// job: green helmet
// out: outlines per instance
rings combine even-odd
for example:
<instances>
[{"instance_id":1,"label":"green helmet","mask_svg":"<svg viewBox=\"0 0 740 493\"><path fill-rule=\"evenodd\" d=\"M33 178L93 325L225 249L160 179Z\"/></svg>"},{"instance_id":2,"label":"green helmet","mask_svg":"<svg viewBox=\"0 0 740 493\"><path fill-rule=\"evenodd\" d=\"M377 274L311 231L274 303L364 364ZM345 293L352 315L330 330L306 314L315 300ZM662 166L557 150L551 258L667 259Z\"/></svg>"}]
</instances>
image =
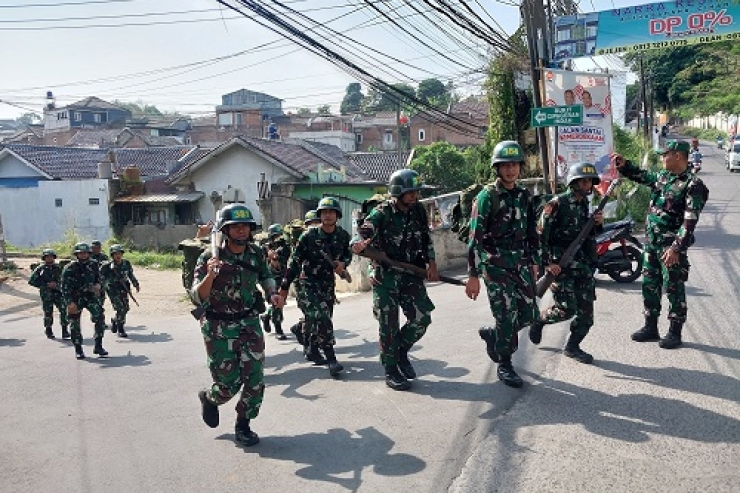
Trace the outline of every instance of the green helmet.
<instances>
[{"instance_id":1,"label":"green helmet","mask_svg":"<svg viewBox=\"0 0 740 493\"><path fill-rule=\"evenodd\" d=\"M281 225L276 223L269 226L267 232L269 237L277 236L283 234L283 229Z\"/></svg>"},{"instance_id":2,"label":"green helmet","mask_svg":"<svg viewBox=\"0 0 740 493\"><path fill-rule=\"evenodd\" d=\"M109 249L109 251L111 255L116 252L125 253L125 251L122 245L118 244L113 244Z\"/></svg>"},{"instance_id":3,"label":"green helmet","mask_svg":"<svg viewBox=\"0 0 740 493\"><path fill-rule=\"evenodd\" d=\"M41 259L44 260L46 256L50 255L54 257L55 258L57 258L57 255L53 249L47 249L43 250L41 255Z\"/></svg>"},{"instance_id":4,"label":"green helmet","mask_svg":"<svg viewBox=\"0 0 740 493\"><path fill-rule=\"evenodd\" d=\"M79 243L74 246L73 254L81 253L91 253L91 246L86 243Z\"/></svg>"},{"instance_id":5,"label":"green helmet","mask_svg":"<svg viewBox=\"0 0 740 493\"><path fill-rule=\"evenodd\" d=\"M332 210L336 211L338 220L342 218L342 213L339 201L333 197L323 197L319 202L318 206L316 210L318 216L320 216L322 210Z\"/></svg>"},{"instance_id":6,"label":"green helmet","mask_svg":"<svg viewBox=\"0 0 740 493\"><path fill-rule=\"evenodd\" d=\"M93 240L90 244L91 247L102 247L102 245L101 241L97 240Z\"/></svg>"},{"instance_id":7,"label":"green helmet","mask_svg":"<svg viewBox=\"0 0 740 493\"><path fill-rule=\"evenodd\" d=\"M572 186L573 182L581 178L591 178L593 186L600 183L600 178L594 165L586 162L582 162L571 165L569 168L566 181L568 186Z\"/></svg>"},{"instance_id":8,"label":"green helmet","mask_svg":"<svg viewBox=\"0 0 740 493\"><path fill-rule=\"evenodd\" d=\"M499 164L507 162L516 162L523 163L525 160L523 151L520 145L515 141L508 140L499 142L495 147L492 154L491 165L495 167Z\"/></svg>"},{"instance_id":9,"label":"green helmet","mask_svg":"<svg viewBox=\"0 0 740 493\"><path fill-rule=\"evenodd\" d=\"M316 210L310 210L305 214L304 219L304 225L306 225L311 222L320 221L320 219Z\"/></svg>"},{"instance_id":10,"label":"green helmet","mask_svg":"<svg viewBox=\"0 0 740 493\"><path fill-rule=\"evenodd\" d=\"M391 197L399 197L407 192L417 191L421 189L423 184L422 183L418 173L416 171L409 169L402 169L395 172L390 176L388 190Z\"/></svg>"},{"instance_id":11,"label":"green helmet","mask_svg":"<svg viewBox=\"0 0 740 493\"><path fill-rule=\"evenodd\" d=\"M223 231L223 228L229 225L234 224L246 223L251 225L251 229L254 230L257 224L250 210L245 205L237 203L225 205L220 211L218 223L217 226L219 231Z\"/></svg>"}]
</instances>

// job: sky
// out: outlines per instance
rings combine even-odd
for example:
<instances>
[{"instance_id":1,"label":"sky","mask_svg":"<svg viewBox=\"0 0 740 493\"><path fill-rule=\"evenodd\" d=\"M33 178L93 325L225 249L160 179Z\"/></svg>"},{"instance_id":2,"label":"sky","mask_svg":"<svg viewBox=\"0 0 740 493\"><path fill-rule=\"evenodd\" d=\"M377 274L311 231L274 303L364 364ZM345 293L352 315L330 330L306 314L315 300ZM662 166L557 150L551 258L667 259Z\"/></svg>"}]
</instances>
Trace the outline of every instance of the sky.
<instances>
[{"instance_id":1,"label":"sky","mask_svg":"<svg viewBox=\"0 0 740 493\"><path fill-rule=\"evenodd\" d=\"M348 84L357 80L319 56L212 0L0 0L0 118L14 118L29 112L42 113L47 91L52 91L58 107L92 96L111 101L141 102L156 106L161 110L201 116L212 114L222 95L242 88L266 93L282 99L284 112L294 112L300 108L315 109L327 103L336 114ZM292 8L336 31L326 42L349 56L356 64L389 83L405 82L415 86L424 79L433 77L453 83L459 95L480 94L489 49L486 42L469 34L458 34L455 42L438 29L455 30L439 17L434 24L414 11L409 2L424 13L425 3L420 1L384 0L383 11L391 17L401 16L407 35L372 8L372 2L364 0L280 0L286 7ZM519 9L512 0L467 0L467 4L489 25L508 34L519 26ZM582 0L579 9L586 12L644 3L626 0ZM577 61L577 70L608 65L614 61ZM302 30L314 33L307 23ZM237 0L226 0L234 6Z\"/></svg>"}]
</instances>

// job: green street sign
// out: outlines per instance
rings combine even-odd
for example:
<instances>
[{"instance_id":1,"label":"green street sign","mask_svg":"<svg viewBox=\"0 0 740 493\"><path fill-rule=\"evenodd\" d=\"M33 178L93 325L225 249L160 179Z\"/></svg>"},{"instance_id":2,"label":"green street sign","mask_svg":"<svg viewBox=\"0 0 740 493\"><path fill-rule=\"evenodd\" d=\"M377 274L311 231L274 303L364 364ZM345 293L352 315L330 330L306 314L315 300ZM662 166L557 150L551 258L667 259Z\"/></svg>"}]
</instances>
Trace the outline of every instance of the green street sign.
<instances>
[{"instance_id":1,"label":"green street sign","mask_svg":"<svg viewBox=\"0 0 740 493\"><path fill-rule=\"evenodd\" d=\"M583 105L569 105L567 106L555 106L532 108L531 112L530 127L536 127L563 126L581 125L583 122Z\"/></svg>"}]
</instances>

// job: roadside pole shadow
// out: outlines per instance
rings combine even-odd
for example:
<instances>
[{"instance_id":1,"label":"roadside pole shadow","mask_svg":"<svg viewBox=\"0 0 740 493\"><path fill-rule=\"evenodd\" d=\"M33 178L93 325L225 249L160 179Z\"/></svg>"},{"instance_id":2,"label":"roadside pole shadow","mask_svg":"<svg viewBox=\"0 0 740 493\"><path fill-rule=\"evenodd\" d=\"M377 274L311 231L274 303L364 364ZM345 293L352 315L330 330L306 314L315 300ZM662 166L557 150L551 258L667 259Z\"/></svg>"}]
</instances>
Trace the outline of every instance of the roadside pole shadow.
<instances>
[{"instance_id":1,"label":"roadside pole shadow","mask_svg":"<svg viewBox=\"0 0 740 493\"><path fill-rule=\"evenodd\" d=\"M151 361L147 356L141 355L134 355L130 354L121 356L117 355L109 355L105 357L99 357L87 349L86 352L86 357L84 361L100 365L101 368L135 367L151 365Z\"/></svg>"},{"instance_id":2,"label":"roadside pole shadow","mask_svg":"<svg viewBox=\"0 0 740 493\"><path fill-rule=\"evenodd\" d=\"M16 339L13 338L9 339L0 339L0 347L18 347L22 346L26 343L26 339Z\"/></svg>"},{"instance_id":3,"label":"roadside pole shadow","mask_svg":"<svg viewBox=\"0 0 740 493\"><path fill-rule=\"evenodd\" d=\"M717 355L717 356L735 359L740 359L740 350L729 348L713 346L703 344L694 342L683 342L682 350L689 349L693 349Z\"/></svg>"},{"instance_id":4,"label":"roadside pole shadow","mask_svg":"<svg viewBox=\"0 0 740 493\"><path fill-rule=\"evenodd\" d=\"M24 311L28 309L41 306L40 300L34 302L30 302L17 305L0 311L0 316L3 316L13 314Z\"/></svg>"},{"instance_id":5,"label":"roadside pole shadow","mask_svg":"<svg viewBox=\"0 0 740 493\"><path fill-rule=\"evenodd\" d=\"M325 433L311 433L293 436L263 436L260 443L253 447L243 448L244 452L279 461L286 461L305 466L296 471L296 475L307 480L335 484L349 491L357 491L362 485L362 474L365 469L371 467L374 474L393 477L409 476L423 471L426 467L426 463L418 457L404 453L390 453L396 443L373 427L358 429L354 434L345 429L337 428L330 429ZM234 434L225 434L216 438L220 440L234 440Z\"/></svg>"}]
</instances>

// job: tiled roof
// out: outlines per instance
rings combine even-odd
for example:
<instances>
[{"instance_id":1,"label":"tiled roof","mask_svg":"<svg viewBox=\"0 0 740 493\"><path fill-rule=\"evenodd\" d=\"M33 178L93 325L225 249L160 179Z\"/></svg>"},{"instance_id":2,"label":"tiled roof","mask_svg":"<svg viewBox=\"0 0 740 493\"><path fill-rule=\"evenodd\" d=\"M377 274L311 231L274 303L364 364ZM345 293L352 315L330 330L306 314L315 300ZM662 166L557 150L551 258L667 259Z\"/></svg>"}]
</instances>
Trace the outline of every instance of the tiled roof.
<instances>
[{"instance_id":1,"label":"tiled roof","mask_svg":"<svg viewBox=\"0 0 740 493\"><path fill-rule=\"evenodd\" d=\"M464 101L457 102L452 104L449 111L449 114L456 115L464 114L479 118L487 118L489 114L490 105L485 101L471 98Z\"/></svg>"},{"instance_id":2,"label":"tiled roof","mask_svg":"<svg viewBox=\"0 0 740 493\"><path fill-rule=\"evenodd\" d=\"M71 138L67 141L66 146L79 147L86 147L90 148L99 147L106 147L117 142L118 137L126 129L81 129Z\"/></svg>"},{"instance_id":3,"label":"tiled roof","mask_svg":"<svg viewBox=\"0 0 740 493\"><path fill-rule=\"evenodd\" d=\"M109 109L125 110L125 109L94 96L92 96L84 99L75 103L69 105L66 107L84 108Z\"/></svg>"},{"instance_id":4,"label":"tiled roof","mask_svg":"<svg viewBox=\"0 0 740 493\"><path fill-rule=\"evenodd\" d=\"M34 166L56 179L68 180L77 179L89 179L98 177L98 163L106 157L107 151L103 149L87 149L67 147L39 146L15 144L8 144L7 148Z\"/></svg>"},{"instance_id":5,"label":"tiled roof","mask_svg":"<svg viewBox=\"0 0 740 493\"><path fill-rule=\"evenodd\" d=\"M114 172L118 173L122 168L130 166L139 166L142 176L155 176L168 174L168 166L171 168L177 167L177 162L189 153L194 148L191 146L179 146L177 147L128 148L122 148L114 150L116 162L114 166Z\"/></svg>"},{"instance_id":6,"label":"tiled roof","mask_svg":"<svg viewBox=\"0 0 740 493\"><path fill-rule=\"evenodd\" d=\"M319 142L296 139L298 145L300 145L323 158L330 164L338 168L344 165L348 181L366 181L372 178L362 169L352 162L340 148L334 145Z\"/></svg>"},{"instance_id":7,"label":"tiled roof","mask_svg":"<svg viewBox=\"0 0 740 493\"><path fill-rule=\"evenodd\" d=\"M202 148L198 147L193 149L179 160L176 166L170 170L169 176L172 176L177 173L182 169L189 166L193 163L206 155L213 150L208 148Z\"/></svg>"},{"instance_id":8,"label":"tiled roof","mask_svg":"<svg viewBox=\"0 0 740 493\"><path fill-rule=\"evenodd\" d=\"M189 193L165 193L145 195L130 195L128 196L115 198L113 202L120 203L161 203L184 202L196 202L205 195L203 192L191 192Z\"/></svg>"},{"instance_id":9,"label":"tiled roof","mask_svg":"<svg viewBox=\"0 0 740 493\"><path fill-rule=\"evenodd\" d=\"M411 151L405 151L401 152L400 160L398 151L391 151L389 152L366 153L364 152L347 154L348 159L367 174L371 180L382 182L387 182L391 174L399 169L405 168Z\"/></svg>"}]
</instances>

